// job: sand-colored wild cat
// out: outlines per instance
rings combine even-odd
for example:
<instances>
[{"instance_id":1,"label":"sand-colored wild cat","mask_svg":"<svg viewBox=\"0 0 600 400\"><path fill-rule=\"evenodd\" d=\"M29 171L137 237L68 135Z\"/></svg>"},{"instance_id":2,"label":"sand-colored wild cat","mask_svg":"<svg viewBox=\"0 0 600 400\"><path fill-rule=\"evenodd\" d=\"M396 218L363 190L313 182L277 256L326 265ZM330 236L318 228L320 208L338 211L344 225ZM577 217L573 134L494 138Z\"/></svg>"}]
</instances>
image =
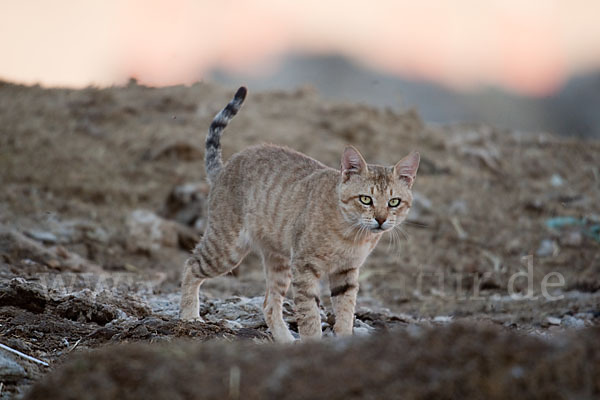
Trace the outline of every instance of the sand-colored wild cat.
<instances>
[{"instance_id":1,"label":"sand-colored wild cat","mask_svg":"<svg viewBox=\"0 0 600 400\"><path fill-rule=\"evenodd\" d=\"M319 281L322 276L328 276L336 322L333 331L338 335L348 335L352 333L360 267L385 232L392 229L406 218L412 203L411 190L419 164L419 153L412 152L393 166L368 165L355 147L349 146L343 151L340 169L333 169L305 155L287 148L271 145L252 146L234 155L224 166L221 157L220 137L223 130L239 109L246 96L246 88L240 87L233 100L212 120L206 140L206 172L211 187L208 200L209 210L205 234L184 266L180 315L181 319L199 319L199 287L205 279L218 276L230 271L240 263L251 249L262 255L266 276L266 293L263 309L266 322L274 339L279 342L289 342L294 340L282 316L282 303L291 282L293 286L296 317L301 338L320 338L321 324L319 310Z\"/></svg>"}]
</instances>

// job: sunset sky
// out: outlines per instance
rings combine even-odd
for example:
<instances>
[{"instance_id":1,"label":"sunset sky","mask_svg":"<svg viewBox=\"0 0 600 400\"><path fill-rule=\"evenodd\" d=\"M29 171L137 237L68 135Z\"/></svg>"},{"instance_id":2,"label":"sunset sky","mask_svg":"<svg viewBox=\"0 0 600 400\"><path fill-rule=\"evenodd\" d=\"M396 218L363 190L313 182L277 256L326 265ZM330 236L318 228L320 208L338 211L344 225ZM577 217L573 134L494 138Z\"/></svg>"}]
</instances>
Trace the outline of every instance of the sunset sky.
<instances>
[{"instance_id":1,"label":"sunset sky","mask_svg":"<svg viewBox=\"0 0 600 400\"><path fill-rule=\"evenodd\" d=\"M570 76L600 67L600 0L499 0L407 1L403 0L343 1L222 0L218 1L85 0L21 1L0 0L0 79L23 83L73 87L120 84L133 75L142 83L152 85L188 84L203 79L211 69L218 68L255 74L268 74L287 53L332 53L345 55L373 69L403 77L432 80L455 88L468 89L482 85L499 87L527 95L545 95L557 90Z\"/></svg>"}]
</instances>

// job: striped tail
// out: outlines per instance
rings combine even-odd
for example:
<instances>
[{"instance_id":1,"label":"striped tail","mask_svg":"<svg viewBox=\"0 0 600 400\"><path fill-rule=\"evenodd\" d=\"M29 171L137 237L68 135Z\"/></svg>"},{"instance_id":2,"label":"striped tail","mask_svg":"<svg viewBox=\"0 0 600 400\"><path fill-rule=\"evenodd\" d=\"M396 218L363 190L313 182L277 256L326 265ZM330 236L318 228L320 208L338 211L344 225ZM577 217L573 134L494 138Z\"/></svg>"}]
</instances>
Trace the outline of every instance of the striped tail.
<instances>
[{"instance_id":1,"label":"striped tail","mask_svg":"<svg viewBox=\"0 0 600 400\"><path fill-rule=\"evenodd\" d=\"M206 172L208 181L212 184L221 170L223 165L222 158L220 140L222 132L232 118L236 115L245 99L248 90L242 86L237 91L233 99L229 102L227 106L216 115L211 124L209 130L206 140L205 163Z\"/></svg>"}]
</instances>

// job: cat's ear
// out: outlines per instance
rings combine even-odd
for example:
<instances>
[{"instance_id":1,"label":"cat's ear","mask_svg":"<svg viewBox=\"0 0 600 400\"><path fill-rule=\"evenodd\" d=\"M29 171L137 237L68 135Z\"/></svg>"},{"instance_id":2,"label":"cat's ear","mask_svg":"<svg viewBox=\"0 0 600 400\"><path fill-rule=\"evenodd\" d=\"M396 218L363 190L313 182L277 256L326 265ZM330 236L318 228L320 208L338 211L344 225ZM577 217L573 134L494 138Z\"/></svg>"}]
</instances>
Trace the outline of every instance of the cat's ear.
<instances>
[{"instance_id":1,"label":"cat's ear","mask_svg":"<svg viewBox=\"0 0 600 400\"><path fill-rule=\"evenodd\" d=\"M394 168L394 172L396 176L400 179L405 180L409 188L411 188L415 180L420 160L420 156L418 152L413 151L408 155L406 156L397 163Z\"/></svg>"},{"instance_id":2,"label":"cat's ear","mask_svg":"<svg viewBox=\"0 0 600 400\"><path fill-rule=\"evenodd\" d=\"M341 163L342 181L345 182L351 175L356 174L361 174L367 171L367 165L364 159L357 149L350 145L346 147L342 156Z\"/></svg>"}]
</instances>

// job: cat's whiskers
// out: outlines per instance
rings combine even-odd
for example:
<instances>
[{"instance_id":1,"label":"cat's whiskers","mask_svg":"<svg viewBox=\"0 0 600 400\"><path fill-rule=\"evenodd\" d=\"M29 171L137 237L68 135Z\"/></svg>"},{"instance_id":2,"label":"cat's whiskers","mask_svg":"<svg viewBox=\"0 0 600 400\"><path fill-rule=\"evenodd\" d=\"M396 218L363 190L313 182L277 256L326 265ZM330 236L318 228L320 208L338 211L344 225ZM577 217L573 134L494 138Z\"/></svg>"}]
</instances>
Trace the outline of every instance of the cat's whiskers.
<instances>
[{"instance_id":1,"label":"cat's whiskers","mask_svg":"<svg viewBox=\"0 0 600 400\"><path fill-rule=\"evenodd\" d=\"M355 246L358 240L359 242L367 232L368 228L363 222L358 222L358 229L355 234L354 241Z\"/></svg>"},{"instance_id":2,"label":"cat's whiskers","mask_svg":"<svg viewBox=\"0 0 600 400\"><path fill-rule=\"evenodd\" d=\"M390 231L391 234L388 239L388 243L386 251L389 252L394 242L394 233L393 229L391 230Z\"/></svg>"},{"instance_id":3,"label":"cat's whiskers","mask_svg":"<svg viewBox=\"0 0 600 400\"><path fill-rule=\"evenodd\" d=\"M388 245L387 251L389 252L390 248L393 250L396 248L397 248L398 239L398 235L394 228L393 227L390 231L390 235Z\"/></svg>"},{"instance_id":4,"label":"cat's whiskers","mask_svg":"<svg viewBox=\"0 0 600 400\"><path fill-rule=\"evenodd\" d=\"M402 228L401 224L398 224L393 227L391 231L394 247L396 247L396 249L395 250L399 252L401 249L401 243L402 239L400 235L404 236L404 240L408 241L409 239L408 235Z\"/></svg>"},{"instance_id":5,"label":"cat's whiskers","mask_svg":"<svg viewBox=\"0 0 600 400\"><path fill-rule=\"evenodd\" d=\"M359 221L352 223L348 226L344 232L344 236L350 236L354 237L356 236L356 232L360 229L361 223L362 222Z\"/></svg>"},{"instance_id":6,"label":"cat's whiskers","mask_svg":"<svg viewBox=\"0 0 600 400\"><path fill-rule=\"evenodd\" d=\"M431 227L430 226L426 224L418 222L412 221L408 221L406 220L402 223L411 226L427 229Z\"/></svg>"},{"instance_id":7,"label":"cat's whiskers","mask_svg":"<svg viewBox=\"0 0 600 400\"><path fill-rule=\"evenodd\" d=\"M399 232L403 235L406 241L410 240L409 239L409 236L407 232L399 225L399 229L398 227Z\"/></svg>"}]
</instances>

